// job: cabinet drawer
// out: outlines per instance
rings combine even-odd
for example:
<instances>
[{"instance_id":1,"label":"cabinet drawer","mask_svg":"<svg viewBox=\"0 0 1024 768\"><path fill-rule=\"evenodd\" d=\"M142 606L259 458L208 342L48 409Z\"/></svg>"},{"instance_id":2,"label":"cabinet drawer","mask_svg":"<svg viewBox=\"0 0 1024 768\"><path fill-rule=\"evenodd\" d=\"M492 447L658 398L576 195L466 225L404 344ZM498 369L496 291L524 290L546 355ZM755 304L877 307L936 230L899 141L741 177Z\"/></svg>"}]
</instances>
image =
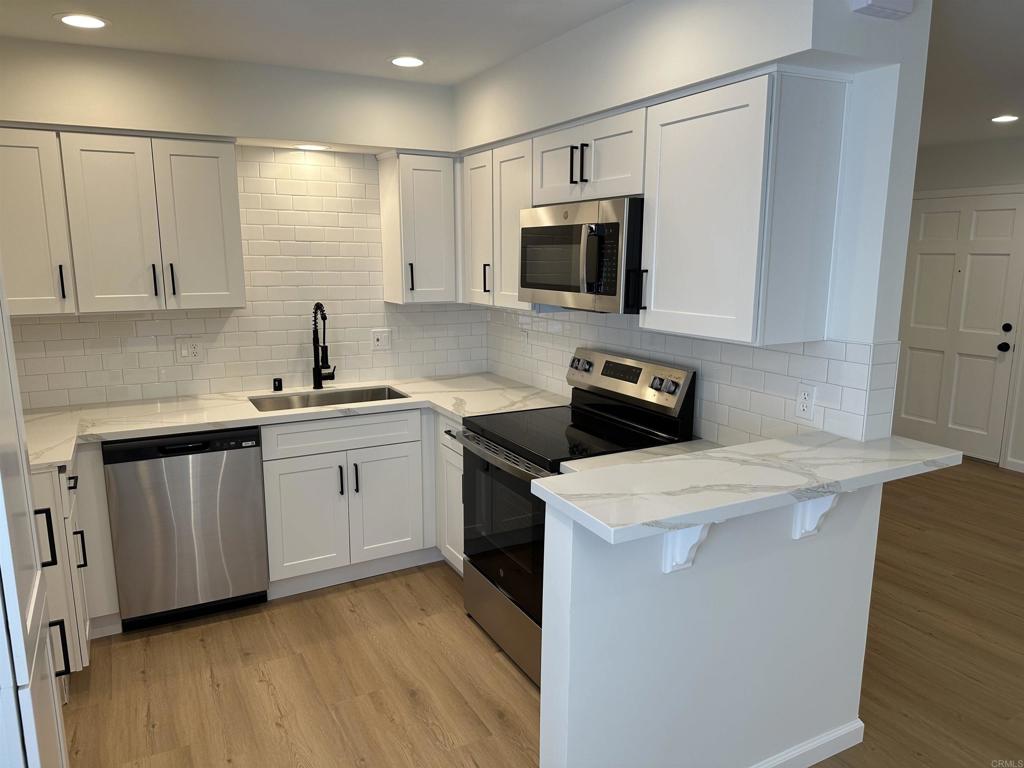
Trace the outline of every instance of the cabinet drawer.
<instances>
[{"instance_id":1,"label":"cabinet drawer","mask_svg":"<svg viewBox=\"0 0 1024 768\"><path fill-rule=\"evenodd\" d=\"M462 455L462 445L446 433L450 431L454 433L461 429L460 423L443 416L438 416L438 444Z\"/></svg>"},{"instance_id":2,"label":"cabinet drawer","mask_svg":"<svg viewBox=\"0 0 1024 768\"><path fill-rule=\"evenodd\" d=\"M420 415L418 410L403 411L343 417L270 426L261 428L263 459L268 460L415 441L421 440Z\"/></svg>"}]
</instances>

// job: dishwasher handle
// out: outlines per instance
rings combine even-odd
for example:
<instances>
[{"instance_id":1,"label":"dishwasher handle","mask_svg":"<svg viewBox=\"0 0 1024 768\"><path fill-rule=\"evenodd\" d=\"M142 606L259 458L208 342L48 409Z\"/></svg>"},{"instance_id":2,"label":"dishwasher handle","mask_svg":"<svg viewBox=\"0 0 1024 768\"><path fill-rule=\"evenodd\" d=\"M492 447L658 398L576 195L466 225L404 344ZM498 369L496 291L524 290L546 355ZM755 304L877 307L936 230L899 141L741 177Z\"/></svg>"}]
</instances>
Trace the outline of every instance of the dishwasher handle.
<instances>
[{"instance_id":1,"label":"dishwasher handle","mask_svg":"<svg viewBox=\"0 0 1024 768\"><path fill-rule=\"evenodd\" d=\"M211 444L207 441L174 445L158 446L159 453L166 456L174 456L186 454L203 453L209 450Z\"/></svg>"}]
</instances>

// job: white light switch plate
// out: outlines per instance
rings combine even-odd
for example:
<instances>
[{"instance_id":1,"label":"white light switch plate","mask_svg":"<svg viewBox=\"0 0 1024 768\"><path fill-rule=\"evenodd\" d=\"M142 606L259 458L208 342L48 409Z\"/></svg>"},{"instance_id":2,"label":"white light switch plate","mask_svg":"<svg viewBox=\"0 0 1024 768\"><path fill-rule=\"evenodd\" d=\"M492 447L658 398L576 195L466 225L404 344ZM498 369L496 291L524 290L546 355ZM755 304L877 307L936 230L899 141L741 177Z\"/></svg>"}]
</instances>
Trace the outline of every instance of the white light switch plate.
<instances>
[{"instance_id":1,"label":"white light switch plate","mask_svg":"<svg viewBox=\"0 0 1024 768\"><path fill-rule=\"evenodd\" d=\"M391 329L385 328L373 329L371 333L373 350L377 351L387 351L391 349Z\"/></svg>"},{"instance_id":2,"label":"white light switch plate","mask_svg":"<svg viewBox=\"0 0 1024 768\"><path fill-rule=\"evenodd\" d=\"M797 389L796 408L795 415L797 419L809 422L813 422L813 418L816 395L816 386L805 382L800 382Z\"/></svg>"},{"instance_id":3,"label":"white light switch plate","mask_svg":"<svg viewBox=\"0 0 1024 768\"><path fill-rule=\"evenodd\" d=\"M175 342L177 362L180 364L192 364L204 362L205 357L205 351L202 339L194 338L176 338Z\"/></svg>"}]
</instances>

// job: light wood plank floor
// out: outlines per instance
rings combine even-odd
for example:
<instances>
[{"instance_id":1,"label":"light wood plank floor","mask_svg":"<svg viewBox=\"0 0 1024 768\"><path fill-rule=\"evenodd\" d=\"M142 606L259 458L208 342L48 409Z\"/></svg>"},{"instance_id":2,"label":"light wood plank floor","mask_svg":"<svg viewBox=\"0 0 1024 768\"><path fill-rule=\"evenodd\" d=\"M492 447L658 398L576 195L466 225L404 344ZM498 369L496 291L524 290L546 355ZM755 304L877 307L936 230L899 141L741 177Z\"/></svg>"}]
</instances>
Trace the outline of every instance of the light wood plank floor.
<instances>
[{"instance_id":1,"label":"light wood plank floor","mask_svg":"<svg viewBox=\"0 0 1024 768\"><path fill-rule=\"evenodd\" d=\"M539 693L462 611L459 579L440 563L221 616L94 642L91 668L72 677L72 702L64 709L73 767L304 766L528 768L537 764ZM822 764L831 768L902 768L991 765L993 760L1024 760L1024 477L969 461L964 466L890 484L885 490L861 709L866 742Z\"/></svg>"}]
</instances>

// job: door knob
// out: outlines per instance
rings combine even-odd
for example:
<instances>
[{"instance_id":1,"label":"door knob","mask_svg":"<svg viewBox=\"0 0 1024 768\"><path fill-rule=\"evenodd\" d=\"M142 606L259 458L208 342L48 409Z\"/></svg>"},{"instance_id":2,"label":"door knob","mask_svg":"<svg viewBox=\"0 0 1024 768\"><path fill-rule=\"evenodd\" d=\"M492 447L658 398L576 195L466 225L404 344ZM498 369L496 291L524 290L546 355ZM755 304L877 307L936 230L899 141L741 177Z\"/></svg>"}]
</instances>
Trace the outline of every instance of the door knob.
<instances>
[{"instance_id":1,"label":"door knob","mask_svg":"<svg viewBox=\"0 0 1024 768\"><path fill-rule=\"evenodd\" d=\"M1002 324L1002 331L1008 333L1012 331L1013 330L1013 326L1011 323L1007 322Z\"/></svg>"},{"instance_id":2,"label":"door knob","mask_svg":"<svg viewBox=\"0 0 1024 768\"><path fill-rule=\"evenodd\" d=\"M997 347L998 351L1002 352L1006 352L1011 349L1011 345L1005 341L998 344Z\"/></svg>"}]
</instances>

